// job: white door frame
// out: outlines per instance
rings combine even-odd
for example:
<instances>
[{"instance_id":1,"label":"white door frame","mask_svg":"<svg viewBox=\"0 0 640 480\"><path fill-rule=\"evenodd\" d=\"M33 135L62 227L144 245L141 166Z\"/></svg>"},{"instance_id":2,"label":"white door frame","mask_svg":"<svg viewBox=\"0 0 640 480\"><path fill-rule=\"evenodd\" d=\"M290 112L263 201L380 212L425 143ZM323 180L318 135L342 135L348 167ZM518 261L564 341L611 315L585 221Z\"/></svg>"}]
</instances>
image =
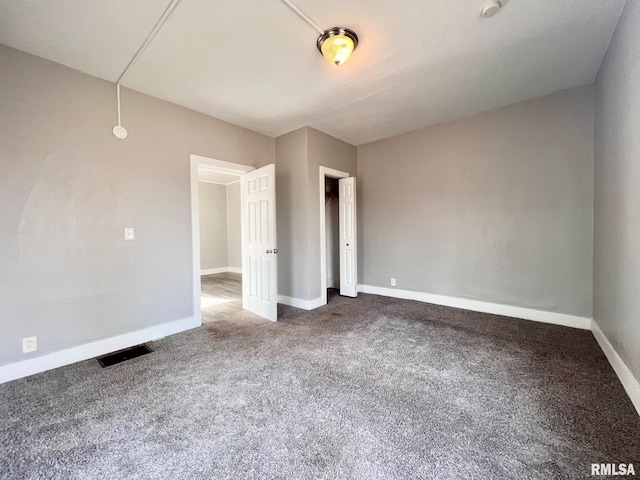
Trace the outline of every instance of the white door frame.
<instances>
[{"instance_id":1,"label":"white door frame","mask_svg":"<svg viewBox=\"0 0 640 480\"><path fill-rule=\"evenodd\" d=\"M326 305L327 303L326 257L326 226L325 203L325 186L326 178L332 178L337 179L350 177L349 173L321 166L319 168L319 184L320 188L319 197L320 225L320 264L321 286L321 305Z\"/></svg>"},{"instance_id":2,"label":"white door frame","mask_svg":"<svg viewBox=\"0 0 640 480\"><path fill-rule=\"evenodd\" d=\"M248 172L255 170L255 167L214 159L197 155L191 154L190 159L191 219L192 233L193 302L194 316L202 322L201 301L201 277L200 254L199 192L198 177L198 169L202 169L224 173L242 175Z\"/></svg>"}]
</instances>

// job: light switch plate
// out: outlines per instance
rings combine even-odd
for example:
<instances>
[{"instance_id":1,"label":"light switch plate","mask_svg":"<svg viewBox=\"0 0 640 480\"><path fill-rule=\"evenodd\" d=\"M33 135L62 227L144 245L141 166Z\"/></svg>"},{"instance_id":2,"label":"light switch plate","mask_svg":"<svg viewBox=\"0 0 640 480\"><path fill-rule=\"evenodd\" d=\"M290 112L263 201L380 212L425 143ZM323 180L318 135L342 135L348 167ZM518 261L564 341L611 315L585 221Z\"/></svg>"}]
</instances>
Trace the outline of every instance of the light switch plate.
<instances>
[{"instance_id":1,"label":"light switch plate","mask_svg":"<svg viewBox=\"0 0 640 480\"><path fill-rule=\"evenodd\" d=\"M132 227L126 227L124 230L124 236L125 240L133 240L135 239L135 235L134 228Z\"/></svg>"}]
</instances>

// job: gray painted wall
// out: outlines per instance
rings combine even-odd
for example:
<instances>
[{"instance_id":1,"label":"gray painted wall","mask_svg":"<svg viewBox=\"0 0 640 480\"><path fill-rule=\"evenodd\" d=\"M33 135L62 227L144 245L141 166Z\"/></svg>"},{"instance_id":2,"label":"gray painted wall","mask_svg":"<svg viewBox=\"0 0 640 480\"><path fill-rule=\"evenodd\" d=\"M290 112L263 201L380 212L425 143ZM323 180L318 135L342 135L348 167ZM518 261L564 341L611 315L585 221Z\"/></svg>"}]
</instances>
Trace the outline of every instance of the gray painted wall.
<instances>
[{"instance_id":1,"label":"gray painted wall","mask_svg":"<svg viewBox=\"0 0 640 480\"><path fill-rule=\"evenodd\" d=\"M206 182L199 182L199 202L200 234L201 270L225 267L229 267L229 260L227 218L227 186Z\"/></svg>"},{"instance_id":2,"label":"gray painted wall","mask_svg":"<svg viewBox=\"0 0 640 480\"><path fill-rule=\"evenodd\" d=\"M110 131L116 122L115 85L0 44L0 292L0 365L193 315L190 204L190 153L259 167L276 161L274 139L127 89L122 89L122 117L130 136L124 141L117 140ZM21 354L21 338L38 335L38 353L27 355ZM124 227L135 227L136 240L124 241Z\"/></svg>"},{"instance_id":3,"label":"gray painted wall","mask_svg":"<svg viewBox=\"0 0 640 480\"><path fill-rule=\"evenodd\" d=\"M630 1L626 5L597 78L596 87L594 256L594 318L618 353L636 377L640 379L640 153L640 43L637 36L640 31L640 2Z\"/></svg>"},{"instance_id":4,"label":"gray painted wall","mask_svg":"<svg viewBox=\"0 0 640 480\"><path fill-rule=\"evenodd\" d=\"M241 239L241 206L240 183L226 185L227 217L228 253L228 266L234 268L242 268L242 263L241 250L242 246Z\"/></svg>"},{"instance_id":5,"label":"gray painted wall","mask_svg":"<svg viewBox=\"0 0 640 480\"><path fill-rule=\"evenodd\" d=\"M319 167L324 166L340 170L355 175L357 158L356 147L309 127L304 127L276 139L276 171L278 243L278 294L305 300L312 300L321 297L320 230L320 200Z\"/></svg>"},{"instance_id":6,"label":"gray painted wall","mask_svg":"<svg viewBox=\"0 0 640 480\"><path fill-rule=\"evenodd\" d=\"M391 276L397 278L396 288L479 300L590 317L592 312L593 142L593 90L591 86L573 89L457 121L427 128L358 148L360 283L389 288Z\"/></svg>"},{"instance_id":7,"label":"gray painted wall","mask_svg":"<svg viewBox=\"0 0 640 480\"><path fill-rule=\"evenodd\" d=\"M278 267L278 294L296 298L309 299L309 289L308 266L309 258L307 217L308 213L307 194L305 190L308 179L307 150L307 128L301 128L276 139L276 200Z\"/></svg>"},{"instance_id":8,"label":"gray painted wall","mask_svg":"<svg viewBox=\"0 0 640 480\"><path fill-rule=\"evenodd\" d=\"M309 237L309 269L310 281L308 298L312 300L321 297L320 229L320 200L319 167L322 166L346 172L355 177L357 169L357 151L356 147L312 128L308 128L308 193L307 200L309 207L308 227Z\"/></svg>"}]
</instances>

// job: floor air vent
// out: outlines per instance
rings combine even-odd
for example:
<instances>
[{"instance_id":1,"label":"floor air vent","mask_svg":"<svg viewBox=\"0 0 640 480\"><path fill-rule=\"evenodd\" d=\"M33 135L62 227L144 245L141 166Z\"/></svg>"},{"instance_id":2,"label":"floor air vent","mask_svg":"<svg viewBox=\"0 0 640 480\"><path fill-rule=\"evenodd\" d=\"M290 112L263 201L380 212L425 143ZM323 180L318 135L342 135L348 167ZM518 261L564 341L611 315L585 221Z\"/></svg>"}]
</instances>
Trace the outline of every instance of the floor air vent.
<instances>
[{"instance_id":1,"label":"floor air vent","mask_svg":"<svg viewBox=\"0 0 640 480\"><path fill-rule=\"evenodd\" d=\"M134 358L153 352L147 345L139 345L137 346L122 350L106 355L97 358L97 360L103 368Z\"/></svg>"}]
</instances>

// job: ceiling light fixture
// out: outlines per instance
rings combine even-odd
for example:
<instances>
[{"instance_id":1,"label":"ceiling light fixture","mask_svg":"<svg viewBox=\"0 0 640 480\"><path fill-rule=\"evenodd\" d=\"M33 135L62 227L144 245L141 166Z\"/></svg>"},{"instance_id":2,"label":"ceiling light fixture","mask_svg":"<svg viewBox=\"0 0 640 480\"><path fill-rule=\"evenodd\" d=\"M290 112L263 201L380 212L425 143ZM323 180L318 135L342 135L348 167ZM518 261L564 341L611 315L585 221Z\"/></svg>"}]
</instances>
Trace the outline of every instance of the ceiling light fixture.
<instances>
[{"instance_id":1,"label":"ceiling light fixture","mask_svg":"<svg viewBox=\"0 0 640 480\"><path fill-rule=\"evenodd\" d=\"M341 65L347 61L358 44L358 38L355 32L347 28L341 27L334 27L324 31L310 18L289 0L282 0L285 4L313 28L320 34L317 40L317 47L320 52L327 60L330 63L337 66Z\"/></svg>"},{"instance_id":2,"label":"ceiling light fixture","mask_svg":"<svg viewBox=\"0 0 640 480\"><path fill-rule=\"evenodd\" d=\"M341 27L334 27L323 32L317 40L317 48L328 62L337 66L341 65L347 61L358 44L358 38L355 32L347 28Z\"/></svg>"}]
</instances>

